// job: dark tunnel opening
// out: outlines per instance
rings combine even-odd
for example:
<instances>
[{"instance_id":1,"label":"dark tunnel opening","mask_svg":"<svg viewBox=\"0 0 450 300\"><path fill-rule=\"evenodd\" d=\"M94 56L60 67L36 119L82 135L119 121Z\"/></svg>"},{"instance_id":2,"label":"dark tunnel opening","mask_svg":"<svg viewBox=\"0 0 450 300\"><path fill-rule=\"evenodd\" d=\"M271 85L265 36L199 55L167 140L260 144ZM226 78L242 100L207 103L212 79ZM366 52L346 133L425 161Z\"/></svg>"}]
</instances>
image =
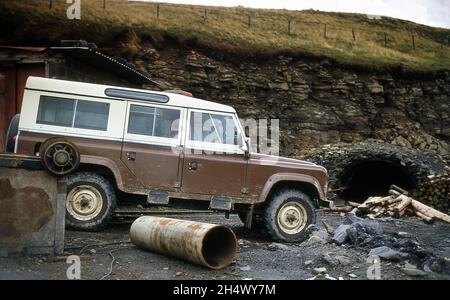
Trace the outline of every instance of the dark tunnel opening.
<instances>
[{"instance_id":1,"label":"dark tunnel opening","mask_svg":"<svg viewBox=\"0 0 450 300\"><path fill-rule=\"evenodd\" d=\"M414 188L416 185L416 179L402 166L386 160L368 160L356 164L344 171L340 177L340 183L341 187L347 187L339 194L340 198L348 201L361 202L365 201L368 197L375 196L383 196L387 195L390 187L393 184L407 190Z\"/></svg>"}]
</instances>

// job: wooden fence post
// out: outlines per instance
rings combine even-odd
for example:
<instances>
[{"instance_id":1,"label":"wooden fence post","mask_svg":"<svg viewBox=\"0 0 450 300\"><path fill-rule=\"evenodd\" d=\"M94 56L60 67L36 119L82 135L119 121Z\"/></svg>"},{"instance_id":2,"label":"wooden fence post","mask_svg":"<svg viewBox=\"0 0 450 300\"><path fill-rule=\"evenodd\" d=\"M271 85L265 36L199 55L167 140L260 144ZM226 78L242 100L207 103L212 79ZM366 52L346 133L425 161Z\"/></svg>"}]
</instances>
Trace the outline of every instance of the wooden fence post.
<instances>
[{"instance_id":1,"label":"wooden fence post","mask_svg":"<svg viewBox=\"0 0 450 300\"><path fill-rule=\"evenodd\" d=\"M107 9L106 8L106 0L103 0L103 10Z\"/></svg>"},{"instance_id":2,"label":"wooden fence post","mask_svg":"<svg viewBox=\"0 0 450 300\"><path fill-rule=\"evenodd\" d=\"M291 19L288 19L288 35L291 35Z\"/></svg>"},{"instance_id":3,"label":"wooden fence post","mask_svg":"<svg viewBox=\"0 0 450 300\"><path fill-rule=\"evenodd\" d=\"M158 20L160 17L160 3L157 3L156 8L156 16Z\"/></svg>"},{"instance_id":4,"label":"wooden fence post","mask_svg":"<svg viewBox=\"0 0 450 300\"><path fill-rule=\"evenodd\" d=\"M252 20L251 15L248 15L248 29L251 29L252 27Z\"/></svg>"},{"instance_id":5,"label":"wooden fence post","mask_svg":"<svg viewBox=\"0 0 450 300\"><path fill-rule=\"evenodd\" d=\"M387 33L384 33L384 46L387 47Z\"/></svg>"},{"instance_id":6,"label":"wooden fence post","mask_svg":"<svg viewBox=\"0 0 450 300\"><path fill-rule=\"evenodd\" d=\"M355 31L352 27L352 33L353 41L356 41L356 38Z\"/></svg>"},{"instance_id":7,"label":"wooden fence post","mask_svg":"<svg viewBox=\"0 0 450 300\"><path fill-rule=\"evenodd\" d=\"M412 38L412 43L413 49L414 51L416 47L415 46L415 37L413 33Z\"/></svg>"},{"instance_id":8,"label":"wooden fence post","mask_svg":"<svg viewBox=\"0 0 450 300\"><path fill-rule=\"evenodd\" d=\"M53 5L53 0L49 0L49 9L52 9Z\"/></svg>"},{"instance_id":9,"label":"wooden fence post","mask_svg":"<svg viewBox=\"0 0 450 300\"><path fill-rule=\"evenodd\" d=\"M324 38L328 37L327 36L327 24L324 24Z\"/></svg>"},{"instance_id":10,"label":"wooden fence post","mask_svg":"<svg viewBox=\"0 0 450 300\"><path fill-rule=\"evenodd\" d=\"M207 22L208 18L208 13L207 9L204 10L203 23L205 24Z\"/></svg>"}]
</instances>

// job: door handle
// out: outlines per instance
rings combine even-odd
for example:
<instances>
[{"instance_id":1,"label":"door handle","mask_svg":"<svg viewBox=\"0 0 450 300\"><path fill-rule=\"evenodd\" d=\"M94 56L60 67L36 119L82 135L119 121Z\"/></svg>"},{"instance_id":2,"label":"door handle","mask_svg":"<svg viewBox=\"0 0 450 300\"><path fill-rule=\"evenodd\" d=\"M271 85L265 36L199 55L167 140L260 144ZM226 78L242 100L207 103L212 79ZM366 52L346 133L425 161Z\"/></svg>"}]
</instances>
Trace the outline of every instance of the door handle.
<instances>
[{"instance_id":1,"label":"door handle","mask_svg":"<svg viewBox=\"0 0 450 300\"><path fill-rule=\"evenodd\" d=\"M193 162L189 162L189 170L195 171L195 169L196 171L198 167L198 163L194 161Z\"/></svg>"},{"instance_id":2,"label":"door handle","mask_svg":"<svg viewBox=\"0 0 450 300\"><path fill-rule=\"evenodd\" d=\"M131 161L135 161L136 157L136 152L127 152L127 160Z\"/></svg>"}]
</instances>

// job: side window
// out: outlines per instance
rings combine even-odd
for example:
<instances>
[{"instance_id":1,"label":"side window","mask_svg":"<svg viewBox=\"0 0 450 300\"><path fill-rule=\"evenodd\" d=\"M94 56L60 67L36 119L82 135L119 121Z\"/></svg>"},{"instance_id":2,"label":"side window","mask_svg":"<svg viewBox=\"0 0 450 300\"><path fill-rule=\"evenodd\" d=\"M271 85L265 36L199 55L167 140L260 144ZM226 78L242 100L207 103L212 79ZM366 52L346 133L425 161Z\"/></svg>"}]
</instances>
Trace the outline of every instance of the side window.
<instances>
[{"instance_id":1,"label":"side window","mask_svg":"<svg viewBox=\"0 0 450 300\"><path fill-rule=\"evenodd\" d=\"M109 111L109 104L98 102L64 98L45 96L41 96L38 110L37 123L42 124L67 127L84 129L88 129L105 131L107 130Z\"/></svg>"},{"instance_id":2,"label":"side window","mask_svg":"<svg viewBox=\"0 0 450 300\"><path fill-rule=\"evenodd\" d=\"M109 103L104 103L88 101L78 101L76 108L76 112L75 116L74 127L78 128L98 130L106 131L108 122L109 110Z\"/></svg>"},{"instance_id":3,"label":"side window","mask_svg":"<svg viewBox=\"0 0 450 300\"><path fill-rule=\"evenodd\" d=\"M54 125L57 126L72 127L72 122L74 113L75 103L76 101L72 99L61 98L45 96L41 96L38 110L37 123L40 124Z\"/></svg>"},{"instance_id":4,"label":"side window","mask_svg":"<svg viewBox=\"0 0 450 300\"><path fill-rule=\"evenodd\" d=\"M229 145L238 145L238 130L235 122L232 116L227 115L213 114L201 112L197 112L191 112L190 121L190 140L211 143L215 143Z\"/></svg>"},{"instance_id":5,"label":"side window","mask_svg":"<svg viewBox=\"0 0 450 300\"><path fill-rule=\"evenodd\" d=\"M178 138L179 128L180 110L175 109L151 107L150 106L130 105L130 110L128 126L128 133L132 134L168 138Z\"/></svg>"}]
</instances>

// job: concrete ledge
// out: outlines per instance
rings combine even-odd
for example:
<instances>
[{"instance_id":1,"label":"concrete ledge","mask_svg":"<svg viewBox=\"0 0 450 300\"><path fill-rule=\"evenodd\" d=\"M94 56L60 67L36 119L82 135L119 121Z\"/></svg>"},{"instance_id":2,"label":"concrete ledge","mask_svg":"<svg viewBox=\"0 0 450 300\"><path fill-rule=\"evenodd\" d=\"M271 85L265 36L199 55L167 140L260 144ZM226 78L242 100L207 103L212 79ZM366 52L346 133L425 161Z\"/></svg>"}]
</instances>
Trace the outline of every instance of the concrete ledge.
<instances>
[{"instance_id":1,"label":"concrete ledge","mask_svg":"<svg viewBox=\"0 0 450 300\"><path fill-rule=\"evenodd\" d=\"M31 170L20 168L6 168L0 167L0 256L7 256L15 254L25 254L29 255L40 254L61 254L64 250L65 212L66 182L59 179L45 171Z\"/></svg>"}]
</instances>

